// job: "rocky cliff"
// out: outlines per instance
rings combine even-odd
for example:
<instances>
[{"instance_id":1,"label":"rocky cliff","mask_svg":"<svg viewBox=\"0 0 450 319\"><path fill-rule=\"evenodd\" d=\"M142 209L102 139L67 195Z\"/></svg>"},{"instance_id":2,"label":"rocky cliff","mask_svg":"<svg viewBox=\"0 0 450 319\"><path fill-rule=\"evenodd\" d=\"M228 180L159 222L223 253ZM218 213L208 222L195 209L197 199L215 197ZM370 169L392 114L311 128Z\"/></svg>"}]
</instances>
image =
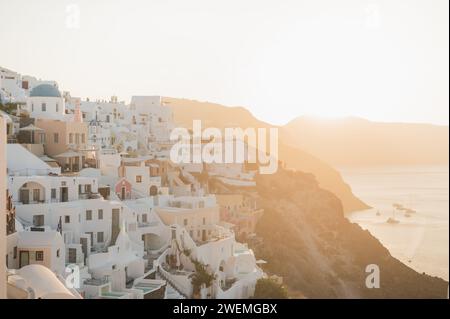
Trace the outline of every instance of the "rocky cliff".
<instances>
[{"instance_id":1,"label":"rocky cliff","mask_svg":"<svg viewBox=\"0 0 450 319\"><path fill-rule=\"evenodd\" d=\"M282 276L292 294L296 296L301 295L310 298L447 298L448 283L441 279L418 273L391 256L378 240L358 225L350 222L344 217L341 201L333 194L321 188L312 174L282 170L275 174L257 176L257 186L265 212L257 226L257 234L263 238L263 244L254 248L257 257L268 261L265 270ZM380 270L380 288L367 289L366 284L366 265L376 264Z\"/></svg>"}]
</instances>

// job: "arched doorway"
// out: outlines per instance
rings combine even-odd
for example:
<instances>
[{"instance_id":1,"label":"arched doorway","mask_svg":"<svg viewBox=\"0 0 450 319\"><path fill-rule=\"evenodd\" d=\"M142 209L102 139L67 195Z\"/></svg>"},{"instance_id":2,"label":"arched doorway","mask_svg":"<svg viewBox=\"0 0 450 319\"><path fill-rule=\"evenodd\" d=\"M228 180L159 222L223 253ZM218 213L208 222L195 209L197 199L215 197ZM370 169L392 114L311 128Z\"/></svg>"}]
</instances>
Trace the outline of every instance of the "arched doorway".
<instances>
[{"instance_id":1,"label":"arched doorway","mask_svg":"<svg viewBox=\"0 0 450 319\"><path fill-rule=\"evenodd\" d=\"M41 203L45 202L46 199L45 188L44 186L36 182L27 182L22 185L19 190L19 201L23 204L37 203Z\"/></svg>"}]
</instances>

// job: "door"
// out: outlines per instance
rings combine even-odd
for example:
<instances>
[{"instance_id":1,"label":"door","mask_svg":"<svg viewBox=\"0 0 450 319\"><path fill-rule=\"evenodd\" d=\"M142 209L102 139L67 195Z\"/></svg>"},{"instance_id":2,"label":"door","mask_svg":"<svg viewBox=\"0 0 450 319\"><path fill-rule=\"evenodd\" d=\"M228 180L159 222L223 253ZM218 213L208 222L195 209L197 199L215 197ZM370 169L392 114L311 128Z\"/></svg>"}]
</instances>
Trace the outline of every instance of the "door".
<instances>
[{"instance_id":1,"label":"door","mask_svg":"<svg viewBox=\"0 0 450 319\"><path fill-rule=\"evenodd\" d=\"M38 227L43 226L44 224L44 215L40 214L42 215L33 215L33 226Z\"/></svg>"},{"instance_id":2,"label":"door","mask_svg":"<svg viewBox=\"0 0 450 319\"><path fill-rule=\"evenodd\" d=\"M19 260L20 268L21 268L25 266L29 265L29 251L20 251Z\"/></svg>"},{"instance_id":3,"label":"door","mask_svg":"<svg viewBox=\"0 0 450 319\"><path fill-rule=\"evenodd\" d=\"M84 255L84 261L86 261L87 255L87 238L80 238L80 242L82 249L82 251Z\"/></svg>"},{"instance_id":4,"label":"door","mask_svg":"<svg viewBox=\"0 0 450 319\"><path fill-rule=\"evenodd\" d=\"M60 194L61 202L67 202L68 200L68 188L66 187L61 187L60 190Z\"/></svg>"},{"instance_id":5,"label":"door","mask_svg":"<svg viewBox=\"0 0 450 319\"><path fill-rule=\"evenodd\" d=\"M75 157L74 160L74 162L72 166L72 171L74 172L78 172L80 167L79 164L80 164L79 161L80 163L79 157Z\"/></svg>"},{"instance_id":6,"label":"door","mask_svg":"<svg viewBox=\"0 0 450 319\"><path fill-rule=\"evenodd\" d=\"M126 192L126 188L124 187L122 187L121 190L121 199L123 200L127 199L125 198L126 194L125 196Z\"/></svg>"},{"instance_id":7,"label":"door","mask_svg":"<svg viewBox=\"0 0 450 319\"><path fill-rule=\"evenodd\" d=\"M28 204L29 202L29 190L27 189L21 189L20 192L20 201L24 204Z\"/></svg>"},{"instance_id":8,"label":"door","mask_svg":"<svg viewBox=\"0 0 450 319\"><path fill-rule=\"evenodd\" d=\"M76 248L69 248L69 263L76 263L76 260L77 252Z\"/></svg>"},{"instance_id":9,"label":"door","mask_svg":"<svg viewBox=\"0 0 450 319\"><path fill-rule=\"evenodd\" d=\"M206 241L206 230L202 230L202 241Z\"/></svg>"},{"instance_id":10,"label":"door","mask_svg":"<svg viewBox=\"0 0 450 319\"><path fill-rule=\"evenodd\" d=\"M35 188L34 190L33 188L33 202L40 202L41 200L41 190L39 188Z\"/></svg>"},{"instance_id":11,"label":"door","mask_svg":"<svg viewBox=\"0 0 450 319\"><path fill-rule=\"evenodd\" d=\"M111 245L115 244L115 242L119 233L120 229L120 210L118 209L113 209L112 212L112 226L111 241Z\"/></svg>"}]
</instances>

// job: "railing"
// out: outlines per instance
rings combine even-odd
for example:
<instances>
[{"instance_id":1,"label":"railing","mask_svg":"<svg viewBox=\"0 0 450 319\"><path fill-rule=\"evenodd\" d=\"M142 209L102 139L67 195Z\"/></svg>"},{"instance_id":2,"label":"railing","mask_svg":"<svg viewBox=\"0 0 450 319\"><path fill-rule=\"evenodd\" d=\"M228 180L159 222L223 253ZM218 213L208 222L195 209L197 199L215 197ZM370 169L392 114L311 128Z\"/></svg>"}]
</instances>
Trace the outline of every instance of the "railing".
<instances>
[{"instance_id":1,"label":"railing","mask_svg":"<svg viewBox=\"0 0 450 319\"><path fill-rule=\"evenodd\" d=\"M162 268L162 262L167 254L169 250L168 248L158 259L157 262L157 268L156 270L158 275L160 275L163 279L167 281L168 284L176 291L185 298L189 298L187 294L182 291L183 290L176 285L170 278L170 274Z\"/></svg>"},{"instance_id":2,"label":"railing","mask_svg":"<svg viewBox=\"0 0 450 319\"><path fill-rule=\"evenodd\" d=\"M21 200L23 201L13 201L13 202L15 206L24 205L38 204L42 204L51 203L51 201L49 200L43 200L35 201L33 200L25 201Z\"/></svg>"},{"instance_id":3,"label":"railing","mask_svg":"<svg viewBox=\"0 0 450 319\"><path fill-rule=\"evenodd\" d=\"M22 168L24 169L8 170L8 175L11 175L11 179L15 176L23 176L40 175L40 176L52 174L58 175L55 172L59 169L54 168L50 169L36 169Z\"/></svg>"},{"instance_id":4,"label":"railing","mask_svg":"<svg viewBox=\"0 0 450 319\"><path fill-rule=\"evenodd\" d=\"M159 225L160 224L156 221L152 221L154 222L138 222L138 226L139 228L150 227L155 227Z\"/></svg>"},{"instance_id":5,"label":"railing","mask_svg":"<svg viewBox=\"0 0 450 319\"><path fill-rule=\"evenodd\" d=\"M161 271L159 266L158 265L157 271L158 275L160 275L167 283L167 284L171 286L175 291L186 299L190 298L189 297L179 289L173 281L169 278L168 277L163 271Z\"/></svg>"},{"instance_id":6,"label":"railing","mask_svg":"<svg viewBox=\"0 0 450 319\"><path fill-rule=\"evenodd\" d=\"M106 276L98 279L90 278L92 279L86 279L84 282L85 285L97 286L101 286L109 283L108 277Z\"/></svg>"}]
</instances>

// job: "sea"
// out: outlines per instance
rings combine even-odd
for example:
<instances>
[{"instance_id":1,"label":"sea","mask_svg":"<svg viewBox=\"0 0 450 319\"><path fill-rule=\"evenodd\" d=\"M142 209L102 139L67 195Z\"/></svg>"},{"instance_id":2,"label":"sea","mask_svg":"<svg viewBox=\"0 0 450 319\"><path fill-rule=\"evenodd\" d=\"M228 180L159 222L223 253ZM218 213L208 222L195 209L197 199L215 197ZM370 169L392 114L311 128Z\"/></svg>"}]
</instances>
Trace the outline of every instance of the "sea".
<instances>
[{"instance_id":1,"label":"sea","mask_svg":"<svg viewBox=\"0 0 450 319\"><path fill-rule=\"evenodd\" d=\"M377 167L340 167L339 169L346 183L350 185L354 194L373 208L351 213L346 216L351 221L357 223L377 238L390 252L393 256L418 272L440 277L448 281L449 277L449 166L379 166ZM394 208L393 204L399 204L416 212L410 213L408 218L405 212ZM399 223L386 223L389 218L395 219Z\"/></svg>"}]
</instances>

